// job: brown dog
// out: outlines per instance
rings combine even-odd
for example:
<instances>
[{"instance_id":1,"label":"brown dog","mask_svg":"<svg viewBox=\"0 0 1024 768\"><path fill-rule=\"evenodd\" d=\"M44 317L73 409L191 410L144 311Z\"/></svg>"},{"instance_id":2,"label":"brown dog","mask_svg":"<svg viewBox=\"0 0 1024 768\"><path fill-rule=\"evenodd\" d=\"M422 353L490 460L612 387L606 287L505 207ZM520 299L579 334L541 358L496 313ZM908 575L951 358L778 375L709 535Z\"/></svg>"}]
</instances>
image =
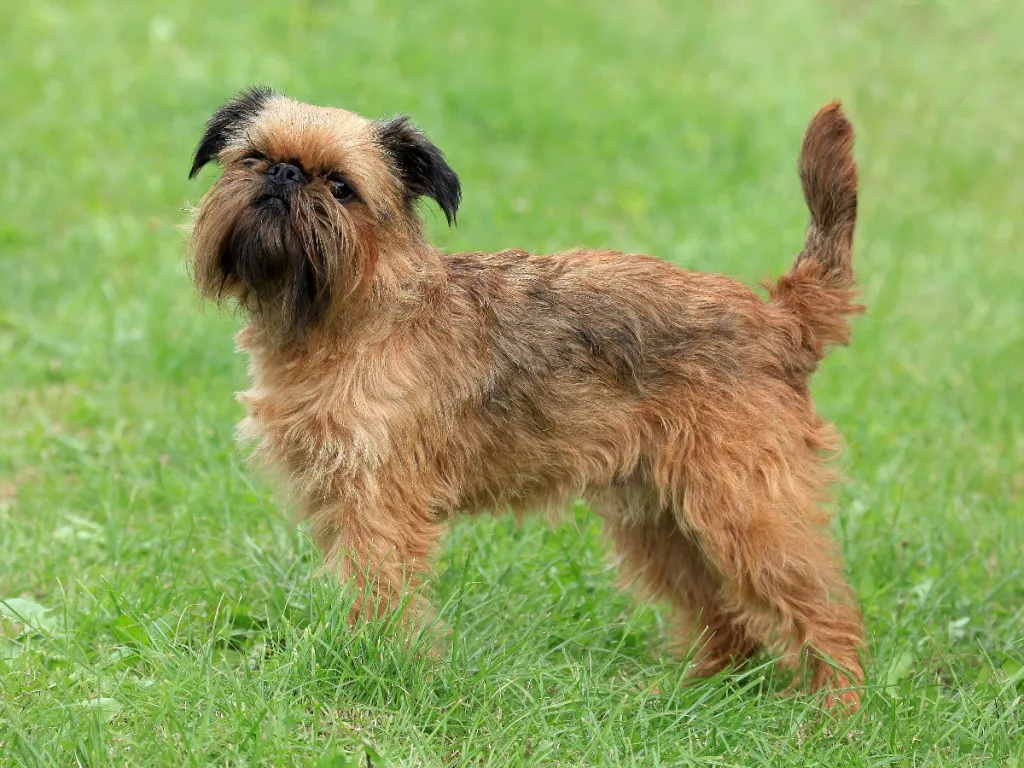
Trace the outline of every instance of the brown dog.
<instances>
[{"instance_id":1,"label":"brown dog","mask_svg":"<svg viewBox=\"0 0 1024 768\"><path fill-rule=\"evenodd\" d=\"M816 414L807 384L829 345L848 343L848 316L858 312L850 257L857 204L851 128L837 103L822 108L806 132L799 170L812 221L805 245L789 273L768 287L769 302L725 276L689 272L649 256L582 250L538 257L521 251L445 254L426 243L415 203L423 196L434 198L451 224L461 199L460 181L435 146L403 117L377 122L343 110L309 106L260 88L243 93L212 115L197 149L191 176L212 160L225 169L198 207L188 250L195 284L204 298L234 297L249 317L236 342L251 355L252 388L240 397L249 407L239 435L256 443L255 455L284 473L330 569L364 587L352 618L394 608L402 589L421 585L449 518L458 511L559 509L581 495L602 518L628 578L673 605L683 646L705 634L697 672L711 673L764 647L792 656L807 650L815 688L834 690L863 679L857 654L862 642L862 619L829 536L823 503L836 476L825 461L841 447L836 431ZM856 708L859 695L847 689L828 698Z\"/></svg>"}]
</instances>

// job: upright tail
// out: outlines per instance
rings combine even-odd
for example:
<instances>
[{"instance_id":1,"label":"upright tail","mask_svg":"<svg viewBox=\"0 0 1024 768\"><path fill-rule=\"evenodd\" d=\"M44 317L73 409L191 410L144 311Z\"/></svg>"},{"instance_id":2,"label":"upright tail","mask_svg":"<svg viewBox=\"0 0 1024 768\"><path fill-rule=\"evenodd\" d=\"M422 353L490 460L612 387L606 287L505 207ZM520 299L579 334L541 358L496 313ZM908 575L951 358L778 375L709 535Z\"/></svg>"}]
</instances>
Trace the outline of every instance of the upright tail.
<instances>
[{"instance_id":1,"label":"upright tail","mask_svg":"<svg viewBox=\"0 0 1024 768\"><path fill-rule=\"evenodd\" d=\"M821 107L807 128L799 160L799 171L806 203L811 213L811 223L806 235L805 245L789 272L768 288L772 302L797 321L800 344L809 358L807 362L812 368L824 356L830 346L848 343L851 331L848 316L863 312L863 306L855 303L856 293L852 261L852 246L857 206L857 171L852 155L853 129L837 101Z\"/></svg>"}]
</instances>

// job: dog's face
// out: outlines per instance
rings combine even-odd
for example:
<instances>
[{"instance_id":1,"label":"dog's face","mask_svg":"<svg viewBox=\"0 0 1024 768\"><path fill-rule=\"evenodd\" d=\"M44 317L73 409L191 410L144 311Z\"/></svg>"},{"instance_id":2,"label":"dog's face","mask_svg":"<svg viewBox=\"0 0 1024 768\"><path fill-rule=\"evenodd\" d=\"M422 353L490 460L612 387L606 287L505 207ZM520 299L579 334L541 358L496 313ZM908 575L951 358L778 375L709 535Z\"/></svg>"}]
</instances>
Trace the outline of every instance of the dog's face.
<instances>
[{"instance_id":1,"label":"dog's face","mask_svg":"<svg viewBox=\"0 0 1024 768\"><path fill-rule=\"evenodd\" d=\"M459 181L439 150L404 117L374 121L344 110L313 106L288 99L264 88L255 88L239 95L213 114L196 149L190 179L212 160L221 163L224 172L198 206L189 245L189 256L196 286L205 298L235 297L243 307L300 336L331 307L369 289L380 259L397 250L417 248L421 240L421 225L414 206L422 195L435 199L450 224L454 222L461 195Z\"/></svg>"}]
</instances>

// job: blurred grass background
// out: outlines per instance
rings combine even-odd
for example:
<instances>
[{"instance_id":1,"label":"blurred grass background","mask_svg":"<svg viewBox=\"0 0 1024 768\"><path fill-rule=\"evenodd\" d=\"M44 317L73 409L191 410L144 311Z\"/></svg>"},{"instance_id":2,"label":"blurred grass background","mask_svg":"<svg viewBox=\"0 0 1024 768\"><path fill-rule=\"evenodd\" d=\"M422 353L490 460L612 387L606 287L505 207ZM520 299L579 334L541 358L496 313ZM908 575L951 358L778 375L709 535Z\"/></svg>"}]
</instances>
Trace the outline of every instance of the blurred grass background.
<instances>
[{"instance_id":1,"label":"blurred grass background","mask_svg":"<svg viewBox=\"0 0 1024 768\"><path fill-rule=\"evenodd\" d=\"M1021 245L1024 7L1009 2L829 3L578 3L560 0L533 7L494 2L153 3L86 2L9 3L0 35L0 597L0 760L15 764L346 764L370 753L378 765L647 764L1019 765L1024 652L1024 253ZM231 92L261 82L294 97L376 115L408 112L446 152L466 192L456 231L425 208L434 238L446 248L555 250L581 244L652 253L689 268L727 272L750 282L783 272L800 246L806 218L794 166L803 128L819 104L840 97L855 125L863 194L855 260L870 312L856 323L853 347L833 354L815 381L819 409L839 424L851 444L837 525L871 633L869 688L861 716L833 724L805 699L778 699L770 665L681 689L678 663L662 653L660 607L638 606L614 590L595 522L580 509L576 528L486 519L456 525L435 588L456 652L435 662L388 642L386 626L344 629L344 595L313 577L317 556L261 481L243 470L231 434L240 412L230 393L245 387L244 361L231 350L238 317L198 305L184 272L182 225L216 171L187 182L190 154L206 118Z\"/></svg>"}]
</instances>

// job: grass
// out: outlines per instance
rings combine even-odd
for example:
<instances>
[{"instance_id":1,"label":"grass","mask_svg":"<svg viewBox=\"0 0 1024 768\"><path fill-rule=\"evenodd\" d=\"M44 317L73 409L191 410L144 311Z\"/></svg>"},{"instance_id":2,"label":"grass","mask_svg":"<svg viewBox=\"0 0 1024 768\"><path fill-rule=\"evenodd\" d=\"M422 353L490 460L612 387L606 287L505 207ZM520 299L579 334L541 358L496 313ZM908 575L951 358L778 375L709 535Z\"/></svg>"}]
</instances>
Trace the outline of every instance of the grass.
<instances>
[{"instance_id":1,"label":"grass","mask_svg":"<svg viewBox=\"0 0 1024 768\"><path fill-rule=\"evenodd\" d=\"M1021 50L1024 10L1010 3L668 3L431 3L121 3L38 0L4 16L0 216L0 600L0 763L16 765L901 765L1018 766L1024 762L1024 293ZM457 231L428 211L435 238L450 249L556 249L581 244L651 252L691 268L726 272L750 281L783 271L800 244L806 217L793 167L802 129L820 102L842 97L857 128L863 192L856 258L870 312L856 324L854 345L831 356L814 383L820 409L840 425L851 445L836 524L870 630L870 658L864 710L851 720L834 722L805 697L782 698L770 662L694 685L680 686L680 664L663 653L662 610L616 592L595 521L579 508L576 527L486 518L455 525L434 588L453 651L439 661L394 641L386 624L347 629L345 592L315 577L317 554L258 478L244 471L231 439L245 363L231 351L237 316L199 307L183 270L181 225L213 175L187 183L190 153L205 118L230 92L258 81L311 101L344 105L370 115L409 111L447 152L467 192Z\"/></svg>"}]
</instances>

